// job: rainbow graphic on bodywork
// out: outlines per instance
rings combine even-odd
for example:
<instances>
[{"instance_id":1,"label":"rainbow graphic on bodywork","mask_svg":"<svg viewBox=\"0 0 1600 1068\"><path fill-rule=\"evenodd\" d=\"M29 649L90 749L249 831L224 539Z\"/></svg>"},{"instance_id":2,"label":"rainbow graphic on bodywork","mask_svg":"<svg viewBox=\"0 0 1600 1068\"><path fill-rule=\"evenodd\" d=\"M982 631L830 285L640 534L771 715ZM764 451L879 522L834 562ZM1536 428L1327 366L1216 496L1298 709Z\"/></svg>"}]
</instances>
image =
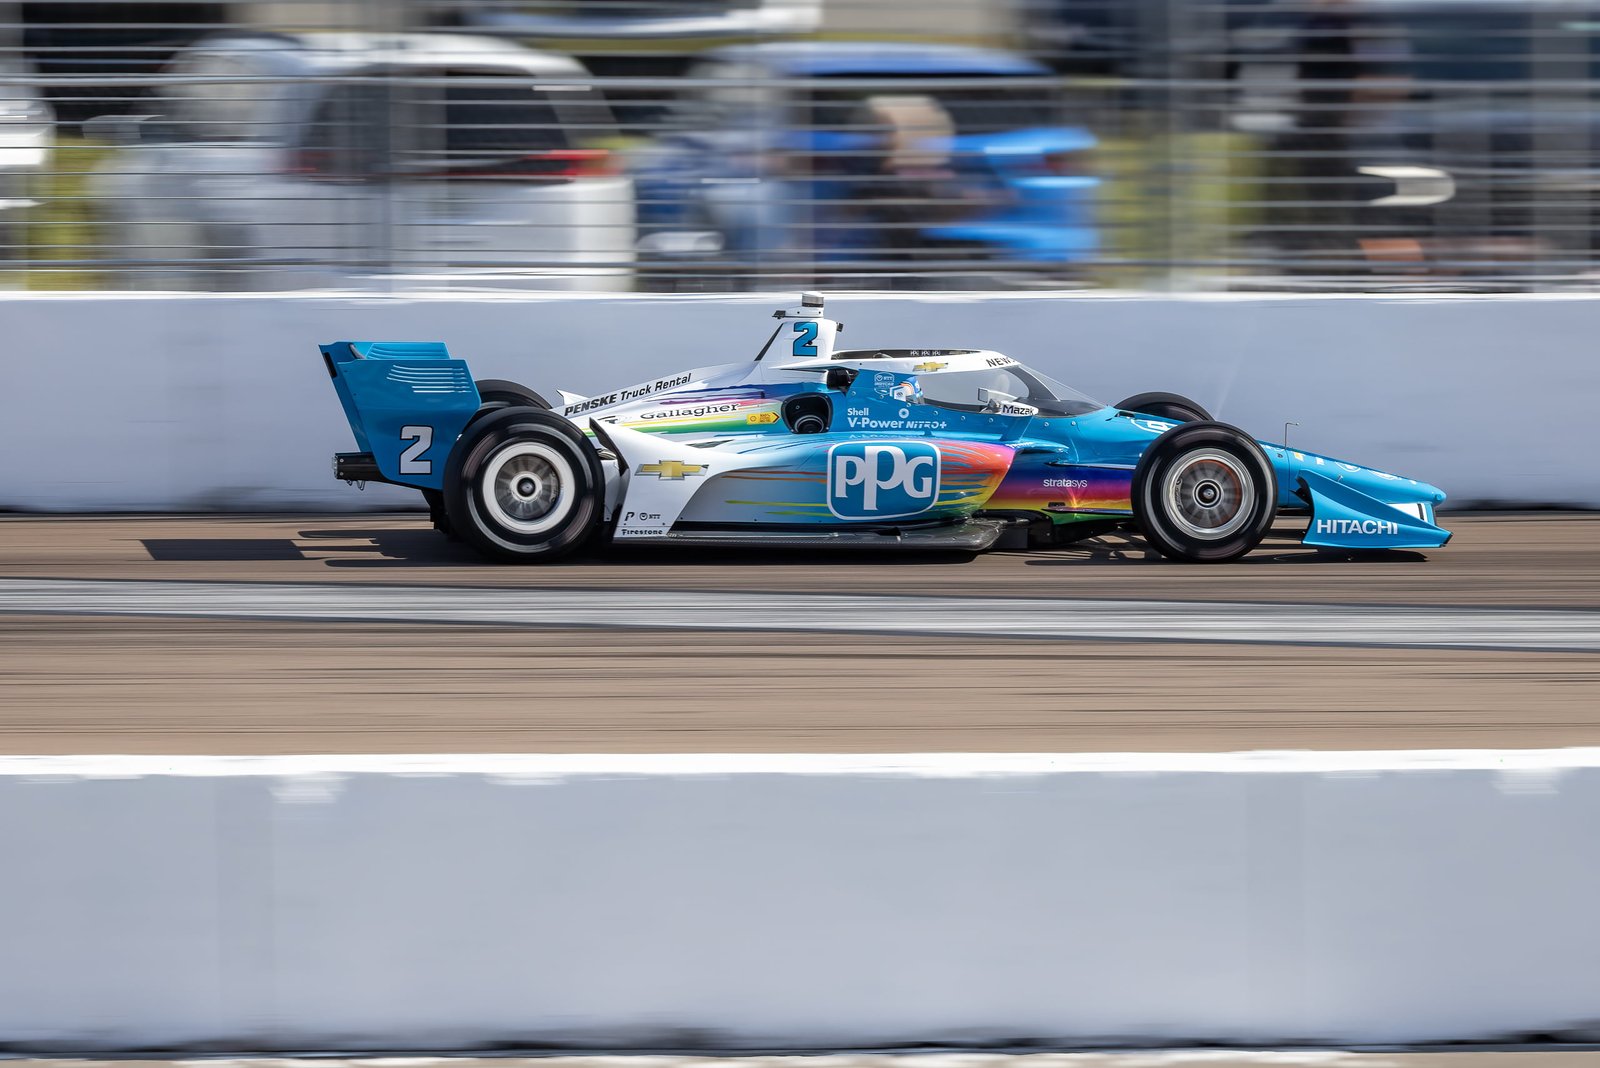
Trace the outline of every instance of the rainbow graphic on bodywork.
<instances>
[{"instance_id":1,"label":"rainbow graphic on bodywork","mask_svg":"<svg viewBox=\"0 0 1600 1068\"><path fill-rule=\"evenodd\" d=\"M1131 513L1131 489L1133 469L1069 464L1025 454L1020 455L986 506L988 510L1043 512L1060 521L1068 521L1074 513L1125 515Z\"/></svg>"},{"instance_id":2,"label":"rainbow graphic on bodywork","mask_svg":"<svg viewBox=\"0 0 1600 1068\"><path fill-rule=\"evenodd\" d=\"M697 390L666 395L651 407L629 414L618 421L620 425L647 433L680 434L715 434L743 433L768 427L779 428L783 399L802 388L778 389L736 388Z\"/></svg>"},{"instance_id":3,"label":"rainbow graphic on bodywork","mask_svg":"<svg viewBox=\"0 0 1600 1068\"><path fill-rule=\"evenodd\" d=\"M595 500L594 510L569 508L554 518L570 524L598 513L616 541L678 539L702 544L871 545L883 533L887 544L987 546L1021 533L1029 544L1064 544L1095 531L1129 526L1135 466L1144 464L1152 511L1210 510L1204 476L1189 477L1200 450L1223 449L1242 459L1259 447L1272 472L1254 471L1264 494L1276 478L1278 506L1312 511L1305 544L1341 548L1432 548L1450 539L1435 519L1444 492L1425 483L1260 441L1227 426L1182 426L1147 412L1149 396L1109 407L1099 403L998 351L968 348L835 350L839 323L823 316L821 299L807 294L798 310L778 309L778 325L752 360L690 368L586 397L563 392L560 411L482 414L503 402L440 343L334 342L319 349L360 451L335 454L334 475L347 481L382 481L423 490L435 506L448 476L473 487L465 502L530 494L529 509L544 507L545 477L523 479L490 457L523 455L521 438L575 430L591 437L604 484L569 487ZM490 521L451 492L433 518L439 528L471 529L485 552L517 560L553 559L568 526L521 530L511 520ZM1173 543L1157 549L1196 560L1207 554ZM489 435L514 435L517 453ZM1072 529L1043 530L1043 517ZM558 415L566 424L536 428Z\"/></svg>"},{"instance_id":4,"label":"rainbow graphic on bodywork","mask_svg":"<svg viewBox=\"0 0 1600 1068\"><path fill-rule=\"evenodd\" d=\"M829 483L828 454L833 438L808 449L805 455L786 465L736 471L714 477L700 490L679 518L688 522L720 521L741 524L839 524L828 502ZM937 499L913 520L919 522L963 518L983 509L1002 482L1015 454L1010 446L981 442L921 439L938 448L940 462ZM878 445L885 439L861 437Z\"/></svg>"}]
</instances>

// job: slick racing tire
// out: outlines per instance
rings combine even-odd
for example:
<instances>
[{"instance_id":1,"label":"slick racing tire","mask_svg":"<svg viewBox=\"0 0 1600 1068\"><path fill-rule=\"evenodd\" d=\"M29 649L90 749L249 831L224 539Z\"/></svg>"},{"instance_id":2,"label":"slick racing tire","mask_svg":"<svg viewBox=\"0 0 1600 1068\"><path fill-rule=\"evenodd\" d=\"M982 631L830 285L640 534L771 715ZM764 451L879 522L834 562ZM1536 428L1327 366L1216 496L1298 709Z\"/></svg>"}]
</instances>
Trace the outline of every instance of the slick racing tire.
<instances>
[{"instance_id":1,"label":"slick racing tire","mask_svg":"<svg viewBox=\"0 0 1600 1068\"><path fill-rule=\"evenodd\" d=\"M551 408L550 404L538 393L518 383L506 380L485 379L474 382L480 396L480 407L468 422L473 422L492 412L511 407ZM461 540L450 523L442 491L422 490L423 495L428 507L433 527L452 541Z\"/></svg>"},{"instance_id":2,"label":"slick racing tire","mask_svg":"<svg viewBox=\"0 0 1600 1068\"><path fill-rule=\"evenodd\" d=\"M1165 392L1145 392L1127 398L1115 406L1119 410L1133 412L1179 423L1210 421L1212 417L1203 406L1183 396Z\"/></svg>"},{"instance_id":3,"label":"slick racing tire","mask_svg":"<svg viewBox=\"0 0 1600 1068\"><path fill-rule=\"evenodd\" d=\"M484 379L474 382L480 396L480 414L483 410L511 407L529 407L549 410L552 406L538 393L518 383L506 380Z\"/></svg>"},{"instance_id":4,"label":"slick racing tire","mask_svg":"<svg viewBox=\"0 0 1600 1068\"><path fill-rule=\"evenodd\" d=\"M1193 562L1219 563L1236 559L1253 549L1265 535L1276 515L1277 487L1273 466L1257 442L1236 428L1216 421L1185 423L1162 434L1145 451L1135 471L1132 484L1132 506L1136 522L1150 545L1167 558Z\"/></svg>"},{"instance_id":5,"label":"slick racing tire","mask_svg":"<svg viewBox=\"0 0 1600 1068\"><path fill-rule=\"evenodd\" d=\"M549 411L519 406L488 413L470 424L450 454L445 473L444 503L452 531L464 541L490 558L507 562L529 563L556 560L586 543L601 521L604 481L603 470L596 452L572 423Z\"/></svg>"}]
</instances>

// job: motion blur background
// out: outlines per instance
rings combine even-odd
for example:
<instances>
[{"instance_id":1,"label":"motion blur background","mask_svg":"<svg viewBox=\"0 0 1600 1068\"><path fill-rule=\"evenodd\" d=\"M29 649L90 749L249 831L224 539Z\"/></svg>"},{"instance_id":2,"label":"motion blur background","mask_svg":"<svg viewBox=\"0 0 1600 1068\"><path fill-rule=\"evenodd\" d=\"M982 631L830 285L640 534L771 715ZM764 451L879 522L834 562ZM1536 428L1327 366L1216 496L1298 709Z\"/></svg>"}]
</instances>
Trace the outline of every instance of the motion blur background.
<instances>
[{"instance_id":1,"label":"motion blur background","mask_svg":"<svg viewBox=\"0 0 1600 1068\"><path fill-rule=\"evenodd\" d=\"M627 291L712 291L814 284L842 289L1108 288L1193 290L1584 290L1595 282L1600 0L382 0L152 3L38 1L0 4L0 286L31 289L212 291L495 287Z\"/></svg>"},{"instance_id":2,"label":"motion blur background","mask_svg":"<svg viewBox=\"0 0 1600 1068\"><path fill-rule=\"evenodd\" d=\"M1219 1068L1231 1044L1289 1044L1271 1064L1382 1068L1306 1045L1457 1042L1454 1066L1509 1065L1482 1042L1600 1042L1600 747L1600 721L1600 517L1548 509L1600 508L1595 236L1600 0L38 0L0 6L0 314L8 350L0 515L0 1044L8 1054L383 1050L387 1061L306 1061L310 1068L427 1068L405 1049L955 1049L923 1060L812 1058L801 1068L971 1068L983 1042L1027 1054L986 1068L1065 1068L1045 1048L1135 1044L1142 1065ZM1447 517L1456 540L1438 553L1318 553L1288 516L1254 554L1227 566L1166 566L1137 539L1112 533L1057 552L904 555L725 549L584 553L559 566L491 569L432 529L416 492L336 482L328 460L353 442L315 346L337 338L441 339L478 374L589 392L758 352L772 309L818 287L863 344L993 347L1104 398L1175 389L1250 432L1444 486L1455 505L1543 510ZM796 1068L782 1061L721 1059L716 1068Z\"/></svg>"}]
</instances>

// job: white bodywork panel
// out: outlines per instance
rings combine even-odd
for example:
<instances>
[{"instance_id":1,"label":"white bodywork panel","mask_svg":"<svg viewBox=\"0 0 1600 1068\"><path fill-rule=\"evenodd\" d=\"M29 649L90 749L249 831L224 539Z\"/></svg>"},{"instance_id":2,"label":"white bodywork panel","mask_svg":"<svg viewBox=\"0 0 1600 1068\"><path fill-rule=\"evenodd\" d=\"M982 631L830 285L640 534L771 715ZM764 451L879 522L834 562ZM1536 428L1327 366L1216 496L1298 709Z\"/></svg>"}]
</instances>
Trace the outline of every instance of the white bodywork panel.
<instances>
[{"instance_id":1,"label":"white bodywork panel","mask_svg":"<svg viewBox=\"0 0 1600 1068\"><path fill-rule=\"evenodd\" d=\"M743 453L712 447L697 447L665 435L649 434L616 425L602 426L599 431L617 449L627 468L614 536L618 540L665 537L698 490L715 475L765 466L767 459L760 453Z\"/></svg>"},{"instance_id":2,"label":"white bodywork panel","mask_svg":"<svg viewBox=\"0 0 1600 1068\"><path fill-rule=\"evenodd\" d=\"M683 423L729 411L749 412L754 426L769 426L779 421L780 398L752 409L710 396L702 406L687 405L681 418L663 409L667 398L696 392L795 383L821 384L829 368L848 368L867 373L892 372L898 375L925 375L1011 366L1016 361L990 350L910 350L906 356L884 356L876 349L862 349L862 359L834 359L840 326L815 307L779 313L779 325L756 360L703 367L666 375L586 398L560 390L564 405L559 412L581 428L609 442L621 456L623 473L607 462L607 511L616 521L614 538L619 541L665 537L696 495L714 476L762 467L773 461L768 450L751 446L797 444L785 435L753 437L744 432L713 428L700 432L684 429ZM678 423L675 433L660 433L669 423Z\"/></svg>"}]
</instances>

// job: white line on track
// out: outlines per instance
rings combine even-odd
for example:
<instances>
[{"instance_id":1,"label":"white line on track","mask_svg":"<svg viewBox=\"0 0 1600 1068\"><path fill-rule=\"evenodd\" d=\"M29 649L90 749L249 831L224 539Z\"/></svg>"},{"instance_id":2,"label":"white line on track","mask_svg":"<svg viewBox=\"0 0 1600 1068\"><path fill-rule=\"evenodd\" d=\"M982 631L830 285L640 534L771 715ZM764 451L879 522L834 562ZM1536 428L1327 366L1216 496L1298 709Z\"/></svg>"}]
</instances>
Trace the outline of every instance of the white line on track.
<instances>
[{"instance_id":1,"label":"white line on track","mask_svg":"<svg viewBox=\"0 0 1600 1068\"><path fill-rule=\"evenodd\" d=\"M477 589L391 586L17 579L0 581L0 612L333 621L751 631L858 632L1034 638L1478 648L1561 651L1600 651L1600 612L1493 608L1294 605L1198 602L669 591L538 589Z\"/></svg>"}]
</instances>

